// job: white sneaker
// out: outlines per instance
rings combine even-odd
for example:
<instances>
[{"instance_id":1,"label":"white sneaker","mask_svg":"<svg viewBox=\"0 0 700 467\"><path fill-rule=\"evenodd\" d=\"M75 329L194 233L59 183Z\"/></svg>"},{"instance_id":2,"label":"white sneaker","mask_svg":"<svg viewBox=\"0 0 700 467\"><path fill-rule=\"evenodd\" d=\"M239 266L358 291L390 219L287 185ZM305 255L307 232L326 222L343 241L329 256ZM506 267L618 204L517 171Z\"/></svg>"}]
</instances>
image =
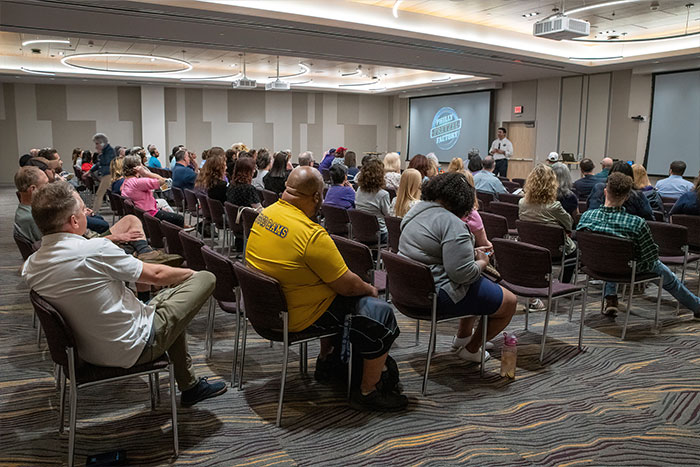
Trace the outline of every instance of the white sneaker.
<instances>
[{"instance_id":1,"label":"white sneaker","mask_svg":"<svg viewBox=\"0 0 700 467\"><path fill-rule=\"evenodd\" d=\"M530 299L528 303L529 310L532 311L543 311L547 308L543 301L539 299Z\"/></svg>"},{"instance_id":2,"label":"white sneaker","mask_svg":"<svg viewBox=\"0 0 700 467\"><path fill-rule=\"evenodd\" d=\"M480 363L481 361L481 355L482 349L480 349L474 353L469 352L466 347L462 347L456 354L461 359L469 362ZM484 351L485 355L484 356L484 361L487 361L490 357L489 351Z\"/></svg>"},{"instance_id":3,"label":"white sneaker","mask_svg":"<svg viewBox=\"0 0 700 467\"><path fill-rule=\"evenodd\" d=\"M473 335L463 338L459 338L453 335L452 347L451 345L453 351L457 351L471 342ZM486 350L491 350L495 348L495 346L491 341L487 341L485 346Z\"/></svg>"}]
</instances>

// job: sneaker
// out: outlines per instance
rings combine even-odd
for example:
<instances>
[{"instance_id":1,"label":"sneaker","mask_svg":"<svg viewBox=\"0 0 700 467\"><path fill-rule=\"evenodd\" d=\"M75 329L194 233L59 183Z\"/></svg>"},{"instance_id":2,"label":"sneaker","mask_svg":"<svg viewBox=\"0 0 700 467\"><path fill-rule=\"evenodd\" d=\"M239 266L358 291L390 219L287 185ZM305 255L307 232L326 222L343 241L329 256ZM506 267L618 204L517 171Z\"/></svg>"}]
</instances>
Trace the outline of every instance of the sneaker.
<instances>
[{"instance_id":1,"label":"sneaker","mask_svg":"<svg viewBox=\"0 0 700 467\"><path fill-rule=\"evenodd\" d=\"M605 305L604 309L601 313L605 316L610 318L614 318L620 310L619 311L618 297L615 295L610 295L605 297Z\"/></svg>"},{"instance_id":2,"label":"sneaker","mask_svg":"<svg viewBox=\"0 0 700 467\"><path fill-rule=\"evenodd\" d=\"M152 250L152 251L138 255L137 258L144 262L156 264L162 264L174 267L178 267L184 262L184 258L179 255L173 254L168 254L160 250Z\"/></svg>"},{"instance_id":3,"label":"sneaker","mask_svg":"<svg viewBox=\"0 0 700 467\"><path fill-rule=\"evenodd\" d=\"M459 338L456 336L453 337L452 348L453 351L458 351L465 346L471 342L473 335L465 338ZM485 346L486 350L491 350L495 348L495 346L491 341L487 341Z\"/></svg>"},{"instance_id":4,"label":"sneaker","mask_svg":"<svg viewBox=\"0 0 700 467\"><path fill-rule=\"evenodd\" d=\"M530 299L528 303L529 312L530 311L542 311L546 310L546 306L541 299Z\"/></svg>"},{"instance_id":5,"label":"sneaker","mask_svg":"<svg viewBox=\"0 0 700 467\"><path fill-rule=\"evenodd\" d=\"M181 393L180 404L183 407L189 407L203 400L221 395L227 391L226 383L222 381L213 383L209 383L206 377L202 377L195 386Z\"/></svg>"},{"instance_id":6,"label":"sneaker","mask_svg":"<svg viewBox=\"0 0 700 467\"><path fill-rule=\"evenodd\" d=\"M409 399L405 396L392 391L382 391L382 382L379 382L375 390L364 396L359 389L353 392L350 403L350 407L356 410L361 411L396 412L406 409Z\"/></svg>"},{"instance_id":7,"label":"sneaker","mask_svg":"<svg viewBox=\"0 0 700 467\"><path fill-rule=\"evenodd\" d=\"M481 355L482 349L480 349L476 352L472 353L467 350L466 347L462 347L457 353L457 356L461 359L469 362L480 363L481 361ZM484 356L484 361L487 361L490 357L489 351L484 351L485 355Z\"/></svg>"}]
</instances>

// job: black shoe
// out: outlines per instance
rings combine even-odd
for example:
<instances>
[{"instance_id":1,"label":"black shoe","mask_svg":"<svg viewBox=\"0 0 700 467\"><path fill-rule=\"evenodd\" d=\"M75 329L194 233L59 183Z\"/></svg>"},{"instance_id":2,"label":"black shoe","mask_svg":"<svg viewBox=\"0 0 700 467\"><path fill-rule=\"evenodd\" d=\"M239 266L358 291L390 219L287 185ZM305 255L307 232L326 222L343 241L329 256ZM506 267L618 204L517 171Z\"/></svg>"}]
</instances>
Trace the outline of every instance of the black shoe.
<instances>
[{"instance_id":1,"label":"black shoe","mask_svg":"<svg viewBox=\"0 0 700 467\"><path fill-rule=\"evenodd\" d=\"M189 407L203 400L221 395L227 391L226 384L225 382L208 383L206 377L202 377L195 386L183 392L182 391L180 403L182 407Z\"/></svg>"},{"instance_id":2,"label":"black shoe","mask_svg":"<svg viewBox=\"0 0 700 467\"><path fill-rule=\"evenodd\" d=\"M618 297L615 295L605 296L605 304L604 309L601 313L605 316L611 318L615 318L619 310Z\"/></svg>"},{"instance_id":3,"label":"black shoe","mask_svg":"<svg viewBox=\"0 0 700 467\"><path fill-rule=\"evenodd\" d=\"M318 382L324 384L330 383L333 380L337 373L337 367L339 362L334 358L332 358L332 355L328 355L326 358L322 359L319 357L317 358L315 367L314 372L314 379Z\"/></svg>"},{"instance_id":4,"label":"black shoe","mask_svg":"<svg viewBox=\"0 0 700 467\"><path fill-rule=\"evenodd\" d=\"M352 395L350 404L351 408L360 411L372 411L395 412L404 410L407 406L408 400L406 396L391 392L383 391L380 382L375 390L364 396L358 388Z\"/></svg>"},{"instance_id":5,"label":"black shoe","mask_svg":"<svg viewBox=\"0 0 700 467\"><path fill-rule=\"evenodd\" d=\"M695 312L694 313L694 319L696 320L700 320L700 310L699 310Z\"/></svg>"}]
</instances>

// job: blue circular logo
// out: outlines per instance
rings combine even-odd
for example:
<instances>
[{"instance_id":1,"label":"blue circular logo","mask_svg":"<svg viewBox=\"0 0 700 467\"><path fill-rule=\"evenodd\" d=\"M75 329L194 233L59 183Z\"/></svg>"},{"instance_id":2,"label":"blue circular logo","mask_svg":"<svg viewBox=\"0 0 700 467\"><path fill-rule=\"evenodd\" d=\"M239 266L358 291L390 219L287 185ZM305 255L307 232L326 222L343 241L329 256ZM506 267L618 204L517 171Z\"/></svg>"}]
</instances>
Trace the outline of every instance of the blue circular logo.
<instances>
[{"instance_id":1,"label":"blue circular logo","mask_svg":"<svg viewBox=\"0 0 700 467\"><path fill-rule=\"evenodd\" d=\"M433 119L430 132L430 137L441 150L448 150L455 146L459 138L462 124L462 120L458 116L455 110L450 107L443 107L437 111Z\"/></svg>"}]
</instances>

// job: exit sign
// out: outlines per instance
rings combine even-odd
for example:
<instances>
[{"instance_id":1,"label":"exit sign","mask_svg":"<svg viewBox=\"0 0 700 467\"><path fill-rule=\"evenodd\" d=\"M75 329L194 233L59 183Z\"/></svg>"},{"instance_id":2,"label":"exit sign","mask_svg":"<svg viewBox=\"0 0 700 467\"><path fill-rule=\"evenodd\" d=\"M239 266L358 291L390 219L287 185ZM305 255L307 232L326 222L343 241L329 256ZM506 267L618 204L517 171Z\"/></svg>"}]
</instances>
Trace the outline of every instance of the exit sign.
<instances>
[{"instance_id":1,"label":"exit sign","mask_svg":"<svg viewBox=\"0 0 700 467\"><path fill-rule=\"evenodd\" d=\"M514 114L522 114L523 112L523 106L514 106Z\"/></svg>"}]
</instances>

